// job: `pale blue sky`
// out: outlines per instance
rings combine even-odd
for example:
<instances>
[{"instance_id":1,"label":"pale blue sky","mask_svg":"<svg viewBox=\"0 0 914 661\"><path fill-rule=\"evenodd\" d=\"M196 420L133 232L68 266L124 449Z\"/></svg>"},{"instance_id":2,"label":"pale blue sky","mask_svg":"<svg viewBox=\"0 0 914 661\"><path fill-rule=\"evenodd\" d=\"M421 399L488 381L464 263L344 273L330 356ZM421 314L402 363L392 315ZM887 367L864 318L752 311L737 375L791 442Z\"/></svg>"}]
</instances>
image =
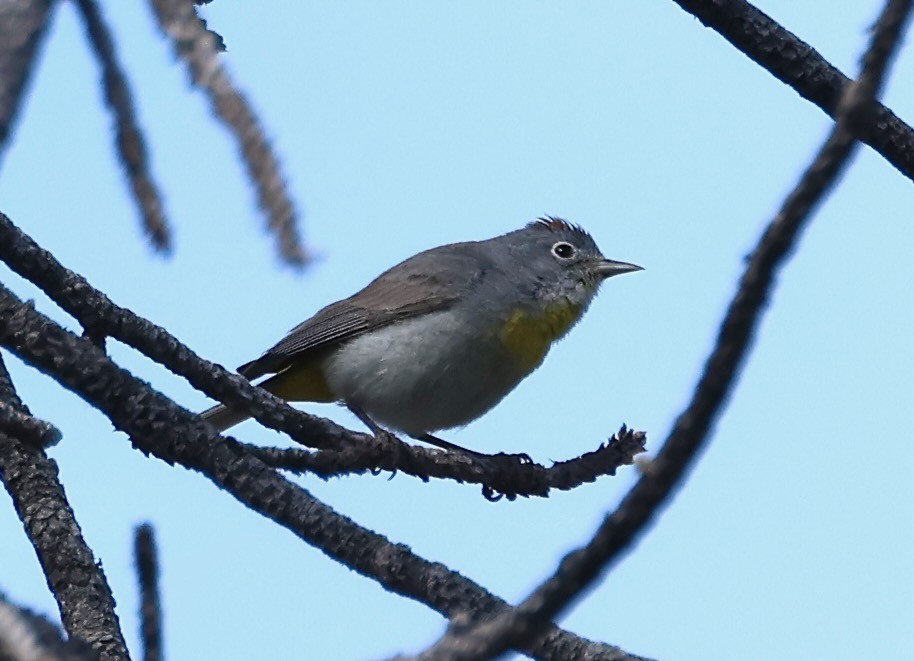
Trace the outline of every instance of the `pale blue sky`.
<instances>
[{"instance_id":1,"label":"pale blue sky","mask_svg":"<svg viewBox=\"0 0 914 661\"><path fill-rule=\"evenodd\" d=\"M654 450L687 400L748 250L830 127L830 120L671 2L271 2L257 5L218 0L204 14L229 43L224 61L261 114L303 212L306 241L321 257L303 276L278 266L232 144L159 35L146 3L105 1L177 239L172 259L148 251L113 153L97 75L72 6L60 5L0 178L0 208L44 246L122 305L166 327L202 355L232 367L251 358L324 304L352 293L385 268L425 247L505 233L546 212L587 226L607 255L646 266L645 272L610 281L583 321L499 408L448 439L484 451L527 452L539 461L566 459L591 449L623 423L647 431ZM783 275L747 368L707 450L672 505L632 552L561 623L575 632L662 659L909 659L914 642L910 618L914 604L910 410L914 395L914 318L909 271L914 240L914 185L864 148L836 194L826 202ZM35 413L58 424L66 437L51 451L88 542L103 561L130 645L138 652L137 599L131 561L132 527L145 519L155 524L161 553L166 645L169 660L280 658L361 660L422 648L443 630L440 616L348 571L191 473L145 457L90 406L4 353L22 396ZM383 476L336 480L296 479L345 515L461 572L511 601L523 597L571 546L583 542L636 477L630 470L551 498L489 504L473 486ZM760 6L850 74L881 2L767 1ZM22 604L57 613L33 553L5 496L0 502L0 588ZM112 343L114 358L190 409L206 407L206 397L133 351ZM902 117L914 122L914 54L906 47L889 83L886 102ZM71 320L4 268L0 279L73 328ZM284 442L277 434L247 422L237 436L266 444ZM310 409L360 429L348 413L327 405Z\"/></svg>"}]
</instances>

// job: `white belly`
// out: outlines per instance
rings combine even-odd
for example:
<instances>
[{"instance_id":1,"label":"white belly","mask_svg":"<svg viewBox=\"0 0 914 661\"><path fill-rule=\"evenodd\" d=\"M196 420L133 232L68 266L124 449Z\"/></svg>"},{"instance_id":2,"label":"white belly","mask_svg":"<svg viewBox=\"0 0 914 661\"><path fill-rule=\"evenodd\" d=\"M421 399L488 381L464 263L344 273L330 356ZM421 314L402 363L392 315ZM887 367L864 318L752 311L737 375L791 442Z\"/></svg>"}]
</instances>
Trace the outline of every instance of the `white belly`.
<instances>
[{"instance_id":1,"label":"white belly","mask_svg":"<svg viewBox=\"0 0 914 661\"><path fill-rule=\"evenodd\" d=\"M325 359L323 371L330 389L341 401L358 406L376 422L391 429L414 435L465 425L493 407L529 373L505 347L496 333L479 333L452 311L443 311L399 322L353 339ZM472 325L491 326L478 318Z\"/></svg>"}]
</instances>

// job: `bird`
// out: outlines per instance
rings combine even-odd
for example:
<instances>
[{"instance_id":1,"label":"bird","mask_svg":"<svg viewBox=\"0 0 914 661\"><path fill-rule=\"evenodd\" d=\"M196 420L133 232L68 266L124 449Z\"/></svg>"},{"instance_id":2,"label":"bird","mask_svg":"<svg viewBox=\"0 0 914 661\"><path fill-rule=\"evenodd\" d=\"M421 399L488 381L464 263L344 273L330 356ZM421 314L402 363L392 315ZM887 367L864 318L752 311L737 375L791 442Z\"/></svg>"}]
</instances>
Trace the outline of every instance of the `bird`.
<instances>
[{"instance_id":1,"label":"bird","mask_svg":"<svg viewBox=\"0 0 914 661\"><path fill-rule=\"evenodd\" d=\"M560 339L582 318L605 280L616 275L642 270L640 266L606 258L588 231L562 218L546 215L521 228L490 239L449 244L423 251L388 269L354 295L328 305L297 326L261 356L238 367L238 372L251 381L267 377L256 385L287 401L342 403L376 435L397 432L448 450L469 451L434 435L437 431L463 427L488 412L543 362L551 346ZM251 416L244 409L219 404L200 414L221 433Z\"/></svg>"}]
</instances>

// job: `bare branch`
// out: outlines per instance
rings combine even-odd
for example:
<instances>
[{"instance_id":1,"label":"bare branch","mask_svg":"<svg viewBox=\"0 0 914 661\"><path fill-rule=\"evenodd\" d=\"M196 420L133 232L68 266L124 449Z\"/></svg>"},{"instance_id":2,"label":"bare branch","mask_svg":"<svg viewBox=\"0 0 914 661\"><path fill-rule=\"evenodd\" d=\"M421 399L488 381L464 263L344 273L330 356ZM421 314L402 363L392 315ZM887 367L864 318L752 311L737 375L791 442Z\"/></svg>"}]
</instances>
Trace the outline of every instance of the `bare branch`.
<instances>
[{"instance_id":1,"label":"bare branch","mask_svg":"<svg viewBox=\"0 0 914 661\"><path fill-rule=\"evenodd\" d=\"M46 32L53 0L7 0L0 4L0 155L6 145L22 99L22 95L35 63L38 47Z\"/></svg>"},{"instance_id":2,"label":"bare branch","mask_svg":"<svg viewBox=\"0 0 914 661\"><path fill-rule=\"evenodd\" d=\"M636 455L644 451L646 437L643 432L635 432L624 427L596 450L570 460L556 463L549 467L534 463L520 464L509 455L492 455L488 461L458 452L446 452L410 446L410 452L400 457L398 445L383 439L368 436L363 444L336 450L307 451L295 449L267 448L245 444L249 452L271 466L297 472L308 471L326 479L340 475L380 470L403 471L420 479L443 478L483 485L485 493L492 499L503 496L511 500L519 496L548 496L551 489L570 490L605 475L614 475L618 468L632 464Z\"/></svg>"},{"instance_id":3,"label":"bare branch","mask_svg":"<svg viewBox=\"0 0 914 661\"><path fill-rule=\"evenodd\" d=\"M34 447L33 438L22 442L8 433L0 433L0 478L12 498L15 509L36 552L49 586L57 601L64 627L71 637L81 639L90 645L101 659L113 661L129 658L114 608L114 601L105 576L84 539L58 479L56 463L46 457L43 451ZM15 391L6 368L0 359L0 398L6 406L18 408L23 415L28 415Z\"/></svg>"},{"instance_id":4,"label":"bare branch","mask_svg":"<svg viewBox=\"0 0 914 661\"><path fill-rule=\"evenodd\" d=\"M165 330L116 305L77 274L66 269L48 252L42 249L0 213L0 258L15 271L38 286L54 301L77 319L94 342L107 335L126 343L185 379L192 385L214 398L250 411L259 422L287 434L302 445L332 451L316 458L304 453L259 451L262 458L274 457L272 463L286 462L285 467L304 469L314 466L324 471L350 472L372 468L400 471L425 480L432 476L482 484L486 495L502 494L510 498L518 496L546 496L550 488L569 489L604 475L612 475L618 467L631 462L632 456L643 449L644 433L628 432L622 442L610 443L594 452L547 469L541 466L518 463L516 459L495 455L488 461L463 454L442 452L414 446L392 438L383 440L348 430L332 422L295 409L241 377L197 356Z\"/></svg>"},{"instance_id":5,"label":"bare branch","mask_svg":"<svg viewBox=\"0 0 914 661\"><path fill-rule=\"evenodd\" d=\"M0 342L27 363L44 372L106 415L117 429L126 432L140 451L199 472L245 505L272 520L342 564L376 581L388 590L426 604L449 618L467 612L478 618L505 608L506 604L477 585L440 564L427 561L410 550L350 521L252 456L233 439L222 439L198 416L181 407L116 365L88 339L77 337L17 298L12 292L0 284ZM550 625L543 635L523 649L528 653L546 659L625 659L630 657L616 647L588 641Z\"/></svg>"},{"instance_id":6,"label":"bare branch","mask_svg":"<svg viewBox=\"0 0 914 661\"><path fill-rule=\"evenodd\" d=\"M744 54L833 118L837 120L838 105L844 91L850 80L809 45L804 42L745 0L673 0L683 9L717 32ZM851 126L856 138L871 147L908 178L914 180L914 130L883 105L875 101L873 105L873 120L863 124Z\"/></svg>"},{"instance_id":7,"label":"bare branch","mask_svg":"<svg viewBox=\"0 0 914 661\"><path fill-rule=\"evenodd\" d=\"M256 187L259 206L268 215L268 229L275 234L281 258L289 264L301 266L310 259L302 246L298 231L298 218L278 161L249 102L238 90L218 61L219 51L217 37L208 31L196 14L192 3L186 0L151 0L162 30L172 39L176 54L186 62L194 84L206 92L215 115L225 123L237 140L250 178Z\"/></svg>"},{"instance_id":8,"label":"bare branch","mask_svg":"<svg viewBox=\"0 0 914 661\"><path fill-rule=\"evenodd\" d=\"M134 555L141 600L140 619L144 653L144 661L160 661L162 657L162 647L161 608L158 584L159 570L156 546L153 528L150 524L146 523L137 527L135 532Z\"/></svg>"},{"instance_id":9,"label":"bare branch","mask_svg":"<svg viewBox=\"0 0 914 661\"><path fill-rule=\"evenodd\" d=\"M34 447L44 449L53 446L61 440L61 432L56 427L49 423L32 416L24 406L14 404L4 399L0 403L0 433L5 434L22 442L30 444Z\"/></svg>"},{"instance_id":10,"label":"bare branch","mask_svg":"<svg viewBox=\"0 0 914 661\"><path fill-rule=\"evenodd\" d=\"M647 471L614 512L608 515L590 542L565 557L554 574L531 593L521 605L468 628L453 627L436 644L415 658L419 661L472 661L493 658L534 636L587 587L614 560L634 541L684 476L691 463L706 440L711 427L733 385L760 320L774 275L799 238L800 230L846 166L856 142L846 123L850 117L859 122L882 83L889 61L896 50L914 0L889 0L877 23L871 43L863 59L863 69L858 80L845 88L845 97L839 105L838 123L764 234L754 252L721 327L718 343L708 360L689 407L681 414L666 442Z\"/></svg>"},{"instance_id":11,"label":"bare branch","mask_svg":"<svg viewBox=\"0 0 914 661\"><path fill-rule=\"evenodd\" d=\"M124 73L119 63L111 34L95 0L77 0L76 4L83 18L89 41L102 69L102 86L107 104L113 116L116 135L115 143L118 158L131 186L134 198L142 215L144 231L153 246L158 250L168 252L171 248L171 237L160 193L150 174L148 157L144 136L138 125L131 92Z\"/></svg>"}]
</instances>

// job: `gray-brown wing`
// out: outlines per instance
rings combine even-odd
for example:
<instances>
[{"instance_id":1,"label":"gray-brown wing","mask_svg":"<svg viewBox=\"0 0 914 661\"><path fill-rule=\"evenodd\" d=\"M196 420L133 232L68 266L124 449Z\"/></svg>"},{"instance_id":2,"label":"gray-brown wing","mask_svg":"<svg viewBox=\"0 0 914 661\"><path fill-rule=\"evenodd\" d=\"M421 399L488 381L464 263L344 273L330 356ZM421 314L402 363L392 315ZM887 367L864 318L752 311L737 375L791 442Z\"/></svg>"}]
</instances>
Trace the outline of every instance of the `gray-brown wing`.
<instances>
[{"instance_id":1,"label":"gray-brown wing","mask_svg":"<svg viewBox=\"0 0 914 661\"><path fill-rule=\"evenodd\" d=\"M466 250L471 244L452 244L420 253L390 269L353 296L325 307L309 319L294 328L283 339L257 359L241 366L238 371L249 379L276 372L287 366L290 361L307 353L325 349L337 343L402 319L446 308L474 289L488 270L487 260L480 255L478 250Z\"/></svg>"}]
</instances>

